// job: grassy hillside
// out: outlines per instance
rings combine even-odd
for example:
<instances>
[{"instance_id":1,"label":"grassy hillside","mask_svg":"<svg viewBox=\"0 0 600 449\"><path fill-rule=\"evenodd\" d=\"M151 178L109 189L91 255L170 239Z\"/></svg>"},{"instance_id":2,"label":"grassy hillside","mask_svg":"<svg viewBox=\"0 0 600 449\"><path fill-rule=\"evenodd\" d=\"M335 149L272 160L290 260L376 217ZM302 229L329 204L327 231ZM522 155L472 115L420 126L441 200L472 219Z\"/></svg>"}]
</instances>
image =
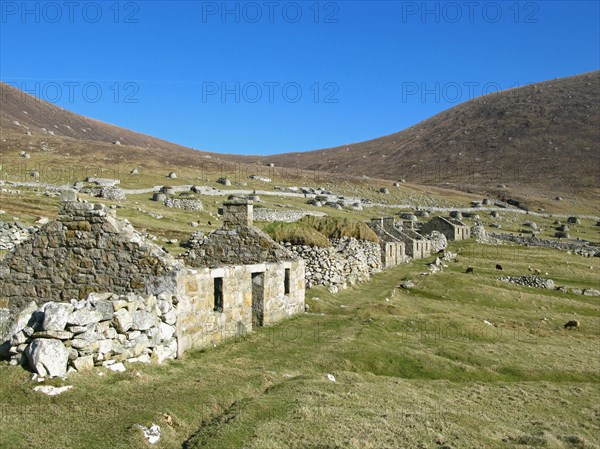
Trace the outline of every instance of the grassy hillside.
<instances>
[{"instance_id":1,"label":"grassy hillside","mask_svg":"<svg viewBox=\"0 0 600 449\"><path fill-rule=\"evenodd\" d=\"M0 447L90 448L95 447L140 448L148 446L135 424L159 424L164 432L157 448L341 448L537 448L598 448L600 401L600 310L598 298L523 287L496 281L495 263L504 265L505 274L524 275L531 264L566 286L598 287L598 261L549 250L509 247L492 247L465 242L451 249L462 253L460 262L450 263L443 273L423 276L428 259L377 274L371 281L333 296L324 289L309 289L309 313L205 351L196 351L163 366L130 365L126 373L97 372L73 375L66 381L54 380L50 383L74 385L72 390L52 398L31 391L35 384L22 369L0 365L0 394L2 405ZM565 331L561 325L573 318L583 323L579 331ZM410 291L396 288L402 279L414 279L416 287ZM466 266L475 266L475 275L464 274ZM335 384L326 378L327 373L335 375ZM170 426L165 420L165 413L173 418Z\"/></svg>"}]
</instances>

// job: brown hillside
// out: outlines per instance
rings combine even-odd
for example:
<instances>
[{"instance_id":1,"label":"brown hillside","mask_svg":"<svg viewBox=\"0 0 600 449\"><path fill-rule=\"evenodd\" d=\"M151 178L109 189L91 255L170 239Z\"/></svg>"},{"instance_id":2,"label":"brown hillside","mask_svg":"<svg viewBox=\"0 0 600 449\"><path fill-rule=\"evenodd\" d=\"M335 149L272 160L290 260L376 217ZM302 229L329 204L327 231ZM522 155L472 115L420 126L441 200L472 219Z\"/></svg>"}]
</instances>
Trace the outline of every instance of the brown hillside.
<instances>
[{"instance_id":1,"label":"brown hillside","mask_svg":"<svg viewBox=\"0 0 600 449\"><path fill-rule=\"evenodd\" d=\"M12 132L25 135L28 131L35 135L52 135L84 141L102 142L111 144L118 140L122 145L160 149L172 152L182 152L189 155L192 149L150 136L76 114L50 103L29 95L5 83L0 82L0 128L3 133Z\"/></svg>"},{"instance_id":2,"label":"brown hillside","mask_svg":"<svg viewBox=\"0 0 600 449\"><path fill-rule=\"evenodd\" d=\"M600 71L534 84L477 98L447 110L403 131L376 139L344 146L301 153L288 153L250 160L263 160L286 166L395 180L404 179L408 181L442 185L450 184L464 190L476 190L499 194L498 186L503 184L523 192L529 190L544 190L555 193L578 193L589 195L590 190L599 187L600 171Z\"/></svg>"},{"instance_id":3,"label":"brown hillside","mask_svg":"<svg viewBox=\"0 0 600 449\"><path fill-rule=\"evenodd\" d=\"M273 161L277 167L287 167L320 172L319 178L328 172L345 177L367 177L427 184L522 201L529 206L548 206L555 196L566 195L570 200L597 203L600 195L600 71L534 84L477 98L452 108L401 132L364 142L316 151L255 157L206 153L79 115L33 97L0 82L0 151L5 163L15 162L18 151L51 145L55 154L69 155L81 164L98 163L112 167L115 163L164 170L184 167L202 173L208 171L239 170L241 166L226 163L252 163L253 171L259 171ZM111 144L118 140L122 145ZM57 165L65 162L56 159Z\"/></svg>"}]
</instances>

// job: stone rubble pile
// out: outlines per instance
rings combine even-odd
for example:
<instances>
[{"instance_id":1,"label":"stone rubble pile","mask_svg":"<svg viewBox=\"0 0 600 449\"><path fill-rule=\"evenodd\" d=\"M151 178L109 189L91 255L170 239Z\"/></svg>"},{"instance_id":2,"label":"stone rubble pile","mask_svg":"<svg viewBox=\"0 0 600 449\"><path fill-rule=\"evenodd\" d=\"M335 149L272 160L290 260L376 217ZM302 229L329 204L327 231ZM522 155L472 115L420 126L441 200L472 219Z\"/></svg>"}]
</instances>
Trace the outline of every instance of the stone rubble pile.
<instances>
[{"instance_id":1,"label":"stone rubble pile","mask_svg":"<svg viewBox=\"0 0 600 449\"><path fill-rule=\"evenodd\" d=\"M512 276L506 276L496 277L496 279L504 282L508 282L513 283L519 285L532 287L546 289L554 289L554 283L552 279L546 279L538 276L530 275L525 275L516 277Z\"/></svg>"},{"instance_id":2,"label":"stone rubble pile","mask_svg":"<svg viewBox=\"0 0 600 449\"><path fill-rule=\"evenodd\" d=\"M471 237L474 238L477 243L486 243L488 242L488 238L486 233L485 228L481 223L478 223L472 227L471 228Z\"/></svg>"},{"instance_id":3,"label":"stone rubble pile","mask_svg":"<svg viewBox=\"0 0 600 449\"><path fill-rule=\"evenodd\" d=\"M189 239L188 241L183 243L183 247L193 248L198 246L202 244L204 240L205 234L203 231L199 230L191 234Z\"/></svg>"},{"instance_id":4,"label":"stone rubble pile","mask_svg":"<svg viewBox=\"0 0 600 449\"><path fill-rule=\"evenodd\" d=\"M0 251L10 251L17 245L29 239L32 233L37 228L33 227L29 228L18 222L11 223L0 220Z\"/></svg>"},{"instance_id":5,"label":"stone rubble pile","mask_svg":"<svg viewBox=\"0 0 600 449\"><path fill-rule=\"evenodd\" d=\"M282 244L296 255L305 260L306 268L305 275L307 288L318 285L330 287L331 292L336 292L340 289L344 289L359 282L367 281L372 273L381 271L381 249L377 243L343 237L339 239L329 239L333 247L320 247L304 245L292 245L288 243Z\"/></svg>"},{"instance_id":6,"label":"stone rubble pile","mask_svg":"<svg viewBox=\"0 0 600 449\"><path fill-rule=\"evenodd\" d=\"M563 241L554 241L531 236L527 236L523 237L516 235L504 233L491 233L490 236L498 240L507 241L521 245L528 246L536 246L549 248L573 252L571 253L587 257L600 257L600 244L594 243L587 241L571 241L567 242Z\"/></svg>"},{"instance_id":7,"label":"stone rubble pile","mask_svg":"<svg viewBox=\"0 0 600 449\"><path fill-rule=\"evenodd\" d=\"M87 299L65 302L47 302L40 307L33 301L18 315L11 333L9 353L12 365L27 365L41 376L64 376L68 371L89 369L100 365L108 367L119 362L154 362L161 363L165 360L175 358L177 354L176 326L177 316L175 300L166 294L141 296L132 293L120 296L112 293L91 293Z\"/></svg>"},{"instance_id":8,"label":"stone rubble pile","mask_svg":"<svg viewBox=\"0 0 600 449\"><path fill-rule=\"evenodd\" d=\"M431 254L444 250L448 247L448 243L447 239L445 235L438 231L432 231L430 234L423 236L431 241Z\"/></svg>"}]
</instances>

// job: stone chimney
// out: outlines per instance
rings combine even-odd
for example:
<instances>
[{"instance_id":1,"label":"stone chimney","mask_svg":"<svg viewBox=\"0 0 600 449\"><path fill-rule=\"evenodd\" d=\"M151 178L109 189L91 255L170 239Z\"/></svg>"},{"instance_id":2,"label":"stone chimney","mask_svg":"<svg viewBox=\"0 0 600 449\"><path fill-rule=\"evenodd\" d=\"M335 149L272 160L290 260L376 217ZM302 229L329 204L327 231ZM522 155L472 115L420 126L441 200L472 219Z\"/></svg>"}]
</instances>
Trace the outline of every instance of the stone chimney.
<instances>
[{"instance_id":1,"label":"stone chimney","mask_svg":"<svg viewBox=\"0 0 600 449\"><path fill-rule=\"evenodd\" d=\"M395 218L393 217L386 217L382 219L384 228L393 228L395 224Z\"/></svg>"},{"instance_id":2,"label":"stone chimney","mask_svg":"<svg viewBox=\"0 0 600 449\"><path fill-rule=\"evenodd\" d=\"M68 189L64 190L61 190L61 202L77 202L78 200L78 193L76 190L72 189Z\"/></svg>"},{"instance_id":3,"label":"stone chimney","mask_svg":"<svg viewBox=\"0 0 600 449\"><path fill-rule=\"evenodd\" d=\"M249 200L236 199L234 200L229 200L223 203L223 226L229 228L239 226L253 226L253 202Z\"/></svg>"},{"instance_id":4,"label":"stone chimney","mask_svg":"<svg viewBox=\"0 0 600 449\"><path fill-rule=\"evenodd\" d=\"M381 228L383 229L383 218L371 218L371 225L372 227Z\"/></svg>"}]
</instances>

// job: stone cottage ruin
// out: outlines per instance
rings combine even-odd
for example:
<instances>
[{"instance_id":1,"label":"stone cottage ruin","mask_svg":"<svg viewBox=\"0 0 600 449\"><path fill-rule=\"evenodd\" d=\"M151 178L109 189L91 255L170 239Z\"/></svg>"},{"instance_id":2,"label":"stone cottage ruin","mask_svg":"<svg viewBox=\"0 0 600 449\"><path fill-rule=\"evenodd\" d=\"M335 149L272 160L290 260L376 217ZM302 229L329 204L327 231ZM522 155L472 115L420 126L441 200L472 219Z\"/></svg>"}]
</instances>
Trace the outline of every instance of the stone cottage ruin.
<instances>
[{"instance_id":1,"label":"stone cottage ruin","mask_svg":"<svg viewBox=\"0 0 600 449\"><path fill-rule=\"evenodd\" d=\"M386 231L384 227L384 218L374 218L369 225L379 239L381 250L381 258L383 267L386 268L392 267L405 262L408 260L405 253L405 244L396 236Z\"/></svg>"},{"instance_id":2,"label":"stone cottage ruin","mask_svg":"<svg viewBox=\"0 0 600 449\"><path fill-rule=\"evenodd\" d=\"M282 247L252 225L252 203L229 202L224 205L224 226L194 244L182 258L175 258L153 243L148 241L125 220L117 220L114 211L101 204L82 203L75 200L62 203L59 218L37 229L25 242L19 244L0 261L0 354L22 364L27 363L41 374L63 375L67 363L76 368L117 361L158 361L182 355L188 349L207 346L304 311L304 262Z\"/></svg>"},{"instance_id":3,"label":"stone cottage ruin","mask_svg":"<svg viewBox=\"0 0 600 449\"><path fill-rule=\"evenodd\" d=\"M383 218L376 218L372 219L369 225L375 232L381 234L380 238L387 242L402 242L404 246L405 255L415 259L421 259L429 256L431 252L431 242L414 230L401 223L396 221L394 217L385 217ZM396 263L398 263L398 256L395 255ZM390 241L390 235L394 239Z\"/></svg>"},{"instance_id":4,"label":"stone cottage ruin","mask_svg":"<svg viewBox=\"0 0 600 449\"><path fill-rule=\"evenodd\" d=\"M182 258L186 265L194 268L193 273L186 275L180 286L183 295L191 299L180 313L180 348L184 350L190 347L201 347L220 340L225 336L234 336L258 326L267 325L304 311L305 280L304 275L304 261L276 242L259 229L253 226L253 206L251 201L243 200L224 202L223 211L223 227L214 231L199 242L195 242Z\"/></svg>"},{"instance_id":5,"label":"stone cottage ruin","mask_svg":"<svg viewBox=\"0 0 600 449\"><path fill-rule=\"evenodd\" d=\"M432 218L429 222L423 224L421 228L421 233L428 234L434 231L442 232L449 241L455 241L469 239L470 237L470 228L466 224L455 218L446 218L437 216Z\"/></svg>"}]
</instances>

